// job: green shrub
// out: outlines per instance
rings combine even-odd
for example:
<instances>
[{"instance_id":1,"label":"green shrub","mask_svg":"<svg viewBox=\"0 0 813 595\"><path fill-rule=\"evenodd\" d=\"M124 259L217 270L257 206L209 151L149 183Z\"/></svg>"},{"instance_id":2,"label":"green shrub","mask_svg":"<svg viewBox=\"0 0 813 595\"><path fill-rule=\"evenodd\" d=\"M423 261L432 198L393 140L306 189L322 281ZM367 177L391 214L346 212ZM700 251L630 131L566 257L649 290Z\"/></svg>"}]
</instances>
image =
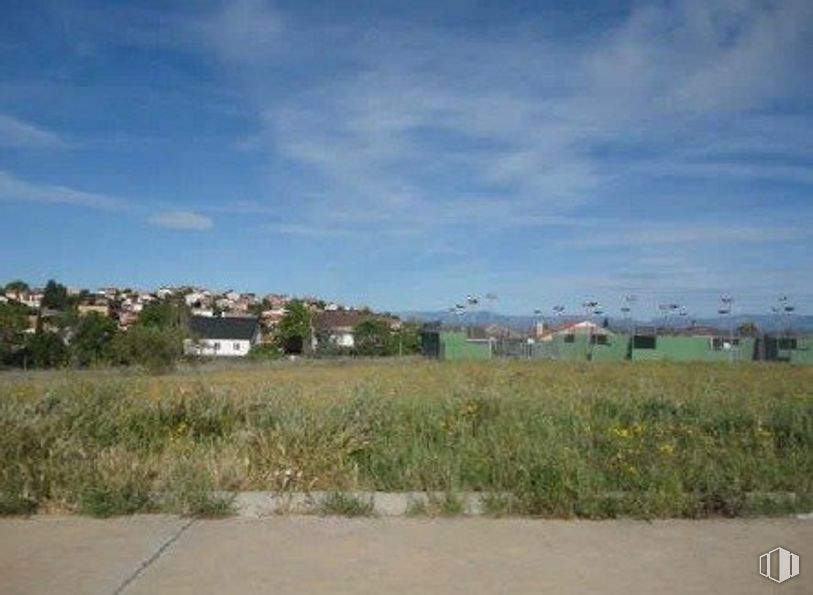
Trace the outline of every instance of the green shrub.
<instances>
[{"instance_id":1,"label":"green shrub","mask_svg":"<svg viewBox=\"0 0 813 595\"><path fill-rule=\"evenodd\" d=\"M324 497L317 503L316 510L320 515L327 516L331 515L351 517L374 516L374 505L372 499L365 499L344 493L336 492L332 492Z\"/></svg>"},{"instance_id":2,"label":"green shrub","mask_svg":"<svg viewBox=\"0 0 813 595\"><path fill-rule=\"evenodd\" d=\"M98 517L107 517L133 514L139 512L148 512L153 510L149 492L144 485L133 484L128 482L123 485L99 485L91 484L83 486L80 491L78 505L79 512Z\"/></svg>"},{"instance_id":3,"label":"green shrub","mask_svg":"<svg viewBox=\"0 0 813 595\"><path fill-rule=\"evenodd\" d=\"M270 343L261 343L263 344L258 344L252 347L248 355L248 359L256 361L261 361L276 360L284 357L284 351L277 345Z\"/></svg>"},{"instance_id":4,"label":"green shrub","mask_svg":"<svg viewBox=\"0 0 813 595\"><path fill-rule=\"evenodd\" d=\"M217 491L212 477L202 468L191 461L180 458L175 464L170 476L161 504L164 511L199 518L217 518L227 516L233 513L233 496Z\"/></svg>"},{"instance_id":5,"label":"green shrub","mask_svg":"<svg viewBox=\"0 0 813 595\"><path fill-rule=\"evenodd\" d=\"M110 360L119 365L138 365L155 374L166 373L173 370L183 351L183 334L178 328L136 325L124 332L118 333L112 343L110 350Z\"/></svg>"},{"instance_id":6,"label":"green shrub","mask_svg":"<svg viewBox=\"0 0 813 595\"><path fill-rule=\"evenodd\" d=\"M432 493L428 493L425 498L414 499L408 502L406 513L407 516L429 516L433 517L437 516L446 517L459 516L465 514L465 504L462 499L451 493L446 493L439 497Z\"/></svg>"},{"instance_id":7,"label":"green shrub","mask_svg":"<svg viewBox=\"0 0 813 595\"><path fill-rule=\"evenodd\" d=\"M25 494L24 487L20 481L10 481L6 480L0 486L0 516L17 515L29 515L37 511L38 504L37 500Z\"/></svg>"}]
</instances>

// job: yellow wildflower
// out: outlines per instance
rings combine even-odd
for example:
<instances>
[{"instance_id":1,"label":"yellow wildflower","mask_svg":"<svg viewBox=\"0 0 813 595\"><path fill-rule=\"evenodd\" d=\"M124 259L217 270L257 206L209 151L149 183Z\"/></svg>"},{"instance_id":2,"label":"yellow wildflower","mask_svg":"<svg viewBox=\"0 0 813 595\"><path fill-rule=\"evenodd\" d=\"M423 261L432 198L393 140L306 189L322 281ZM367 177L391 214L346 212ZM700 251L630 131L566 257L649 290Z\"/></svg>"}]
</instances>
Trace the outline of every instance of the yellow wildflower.
<instances>
[{"instance_id":1,"label":"yellow wildflower","mask_svg":"<svg viewBox=\"0 0 813 595\"><path fill-rule=\"evenodd\" d=\"M672 455L674 452L674 447L673 445L669 443L664 443L666 444L662 444L659 448L659 451L663 454L668 455Z\"/></svg>"}]
</instances>

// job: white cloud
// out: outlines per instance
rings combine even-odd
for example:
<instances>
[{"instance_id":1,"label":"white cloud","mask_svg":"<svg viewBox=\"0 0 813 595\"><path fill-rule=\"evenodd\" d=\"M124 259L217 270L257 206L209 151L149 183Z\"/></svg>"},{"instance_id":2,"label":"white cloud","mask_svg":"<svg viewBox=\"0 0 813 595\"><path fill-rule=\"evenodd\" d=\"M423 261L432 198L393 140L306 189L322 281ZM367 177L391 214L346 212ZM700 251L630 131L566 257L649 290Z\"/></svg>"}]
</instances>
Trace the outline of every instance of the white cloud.
<instances>
[{"instance_id":1,"label":"white cloud","mask_svg":"<svg viewBox=\"0 0 813 595\"><path fill-rule=\"evenodd\" d=\"M164 211L153 214L148 220L151 224L168 229L181 230L193 230L197 231L209 229L213 227L213 222L211 218L192 211L178 210Z\"/></svg>"},{"instance_id":2,"label":"white cloud","mask_svg":"<svg viewBox=\"0 0 813 595\"><path fill-rule=\"evenodd\" d=\"M279 47L278 42L284 28L283 17L262 0L234 0L225 3L222 9L210 18L196 23L196 33L208 43L213 45L224 59L231 63L256 63L266 61L270 58L270 52Z\"/></svg>"},{"instance_id":3,"label":"white cloud","mask_svg":"<svg viewBox=\"0 0 813 595\"><path fill-rule=\"evenodd\" d=\"M62 186L31 183L20 179L6 172L0 171L0 200L39 203L64 204L95 209L110 210L124 209L130 207L126 201L105 195L81 191Z\"/></svg>"},{"instance_id":4,"label":"white cloud","mask_svg":"<svg viewBox=\"0 0 813 595\"><path fill-rule=\"evenodd\" d=\"M670 224L641 222L633 226L614 225L609 231L603 228L612 227L605 224L584 232L583 237L577 237L562 241L561 245L585 248L629 247L650 247L656 245L675 245L696 246L700 244L715 244L726 245L746 243L763 244L773 242L785 242L812 237L811 232L800 227L786 226L781 227L760 225L747 226L733 221L729 224L710 225L706 224Z\"/></svg>"},{"instance_id":5,"label":"white cloud","mask_svg":"<svg viewBox=\"0 0 813 595\"><path fill-rule=\"evenodd\" d=\"M309 229L324 228L326 223L350 226L376 220L392 227L464 223L522 225L566 214L611 199L611 183L642 174L633 155L620 168L604 160L597 150L608 144L638 151L655 147L660 153L656 174L727 179L792 177L803 184L811 181L801 168L717 163L732 146L749 153L767 149L794 156L810 141L803 135L788 136L786 121L767 112L751 114L798 89L799 66L805 55L804 31L813 23L811 4L794 0L770 4L685 2L637 6L622 22L606 26L604 33L578 45L528 29L509 36L475 40L445 30L404 28L381 23L373 36L349 20L333 28L295 20L256 0L246 0L226 8L206 24L216 34L209 46L231 66L259 120L260 132L251 136L250 147L296 163L308 172L296 182L297 212ZM280 89L279 64L296 65L302 75L302 87ZM722 125L734 120L723 143L708 132L709 120ZM688 152L702 152L702 165L685 159ZM329 57L312 52L314 47L329 48Z\"/></svg>"},{"instance_id":6,"label":"white cloud","mask_svg":"<svg viewBox=\"0 0 813 595\"><path fill-rule=\"evenodd\" d=\"M59 135L46 129L6 114L0 113L0 147L27 148L63 148L68 145Z\"/></svg>"}]
</instances>

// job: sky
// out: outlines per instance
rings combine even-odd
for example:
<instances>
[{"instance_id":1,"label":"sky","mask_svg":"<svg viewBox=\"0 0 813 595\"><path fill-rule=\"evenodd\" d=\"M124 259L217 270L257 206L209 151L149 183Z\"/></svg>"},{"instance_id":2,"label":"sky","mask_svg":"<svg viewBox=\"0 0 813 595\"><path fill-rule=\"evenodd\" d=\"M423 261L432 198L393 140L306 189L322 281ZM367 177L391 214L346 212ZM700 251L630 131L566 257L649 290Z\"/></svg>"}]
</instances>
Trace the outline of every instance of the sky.
<instances>
[{"instance_id":1,"label":"sky","mask_svg":"<svg viewBox=\"0 0 813 595\"><path fill-rule=\"evenodd\" d=\"M53 277L72 287L125 286L150 289L165 284L310 295L392 311L445 309L471 295L497 294L493 310L520 315L562 304L572 313L586 300L598 300L609 315L617 311L626 295L637 295L637 316L655 315L659 303L679 303L695 316L716 313L722 294L735 298L735 312L764 313L784 294L804 313L813 312L813 3L808 0L635 2L495 1L317 1L143 2L0 0L0 281L22 278L37 285Z\"/></svg>"}]
</instances>

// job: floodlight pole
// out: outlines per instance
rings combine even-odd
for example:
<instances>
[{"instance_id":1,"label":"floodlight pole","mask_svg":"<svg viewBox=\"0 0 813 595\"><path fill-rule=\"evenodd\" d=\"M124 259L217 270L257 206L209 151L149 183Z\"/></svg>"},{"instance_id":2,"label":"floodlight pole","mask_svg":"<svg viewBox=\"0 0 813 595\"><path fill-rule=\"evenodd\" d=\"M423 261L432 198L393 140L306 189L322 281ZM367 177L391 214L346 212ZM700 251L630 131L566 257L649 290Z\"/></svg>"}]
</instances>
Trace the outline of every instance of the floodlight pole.
<instances>
[{"instance_id":1,"label":"floodlight pole","mask_svg":"<svg viewBox=\"0 0 813 595\"><path fill-rule=\"evenodd\" d=\"M730 355L729 359L732 364L734 360L734 330L733 307L734 300L731 296L721 296L721 307L718 312L728 317L729 321L730 345Z\"/></svg>"},{"instance_id":2,"label":"floodlight pole","mask_svg":"<svg viewBox=\"0 0 813 595\"><path fill-rule=\"evenodd\" d=\"M559 328L561 325L561 321L565 311L565 306L561 305L554 305L553 308L554 316L557 321L556 325L557 331L555 332L559 332ZM557 360L559 357L559 347L555 340L555 337L552 337L553 344L555 348Z\"/></svg>"},{"instance_id":3,"label":"floodlight pole","mask_svg":"<svg viewBox=\"0 0 813 595\"><path fill-rule=\"evenodd\" d=\"M593 335L592 330L591 313L595 313L599 307L599 302L592 300L587 300L582 304L585 309L586 320L588 331L587 342L588 340L588 348L587 353L588 361L592 361L593 352L592 341L592 337Z\"/></svg>"},{"instance_id":4,"label":"floodlight pole","mask_svg":"<svg viewBox=\"0 0 813 595\"><path fill-rule=\"evenodd\" d=\"M630 336L630 359L634 361L634 353L635 329L634 316L632 306L637 300L637 296L631 294L625 296L624 299L625 304L621 309L626 319L626 329Z\"/></svg>"}]
</instances>

